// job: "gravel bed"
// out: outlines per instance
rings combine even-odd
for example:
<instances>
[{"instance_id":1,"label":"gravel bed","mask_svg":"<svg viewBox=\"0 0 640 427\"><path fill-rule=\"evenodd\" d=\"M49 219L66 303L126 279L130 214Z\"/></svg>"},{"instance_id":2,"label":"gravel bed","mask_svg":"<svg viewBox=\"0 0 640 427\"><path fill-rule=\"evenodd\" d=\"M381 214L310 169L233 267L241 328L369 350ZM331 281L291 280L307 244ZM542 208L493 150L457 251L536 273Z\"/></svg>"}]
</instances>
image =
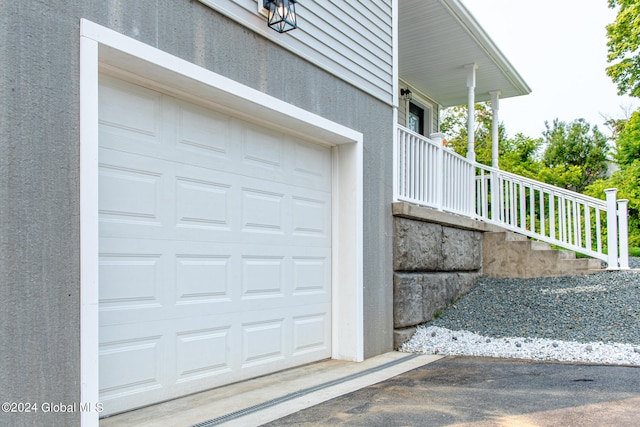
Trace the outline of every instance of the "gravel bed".
<instances>
[{"instance_id":1,"label":"gravel bed","mask_svg":"<svg viewBox=\"0 0 640 427\"><path fill-rule=\"evenodd\" d=\"M615 271L581 276L526 279L502 279L482 278L470 292L445 311L439 318L420 327L410 341L402 346L401 351L434 354L519 358L613 364L640 365L640 271ZM631 258L631 268L640 268L640 258Z\"/></svg>"}]
</instances>

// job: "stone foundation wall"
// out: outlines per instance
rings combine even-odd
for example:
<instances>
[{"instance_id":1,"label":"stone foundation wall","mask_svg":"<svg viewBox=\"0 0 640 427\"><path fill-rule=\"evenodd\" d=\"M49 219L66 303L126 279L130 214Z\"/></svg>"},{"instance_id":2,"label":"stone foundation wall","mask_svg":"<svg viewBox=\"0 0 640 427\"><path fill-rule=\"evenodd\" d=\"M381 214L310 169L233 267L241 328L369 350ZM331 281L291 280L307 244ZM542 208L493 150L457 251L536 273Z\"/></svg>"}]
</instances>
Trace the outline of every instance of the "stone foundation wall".
<instances>
[{"instance_id":1,"label":"stone foundation wall","mask_svg":"<svg viewBox=\"0 0 640 427\"><path fill-rule=\"evenodd\" d=\"M435 313L470 290L480 276L482 269L482 249L483 231L466 228L458 228L455 215L448 215L450 222L441 221L443 213L437 213L439 219L435 222L427 214L425 218L411 218L400 216L400 210L394 206L394 344L396 349L412 336L417 326L434 319Z\"/></svg>"}]
</instances>

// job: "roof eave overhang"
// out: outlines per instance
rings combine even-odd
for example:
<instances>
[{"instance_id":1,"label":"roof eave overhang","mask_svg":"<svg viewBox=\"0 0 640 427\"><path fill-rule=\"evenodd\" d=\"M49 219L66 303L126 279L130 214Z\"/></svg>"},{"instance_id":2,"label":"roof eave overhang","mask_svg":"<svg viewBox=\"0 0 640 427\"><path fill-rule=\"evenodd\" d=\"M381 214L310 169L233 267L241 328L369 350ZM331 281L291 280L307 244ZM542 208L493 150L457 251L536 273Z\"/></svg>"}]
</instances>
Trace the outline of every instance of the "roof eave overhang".
<instances>
[{"instance_id":1,"label":"roof eave overhang","mask_svg":"<svg viewBox=\"0 0 640 427\"><path fill-rule=\"evenodd\" d=\"M477 102L491 100L491 91L500 91L502 99L530 94L531 90L522 77L471 14L459 0L404 0L399 3L399 78L410 86L426 95L444 107L465 104L468 99L467 80L468 64L477 64L475 95Z\"/></svg>"}]
</instances>

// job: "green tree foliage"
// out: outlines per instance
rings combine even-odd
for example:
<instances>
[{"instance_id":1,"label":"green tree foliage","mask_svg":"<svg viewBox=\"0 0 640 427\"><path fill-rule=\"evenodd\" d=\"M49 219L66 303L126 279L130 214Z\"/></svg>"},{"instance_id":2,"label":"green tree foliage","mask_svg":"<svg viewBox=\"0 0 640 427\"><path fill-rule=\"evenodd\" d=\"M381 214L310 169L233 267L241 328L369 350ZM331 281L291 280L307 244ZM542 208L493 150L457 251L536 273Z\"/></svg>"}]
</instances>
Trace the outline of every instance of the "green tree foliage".
<instances>
[{"instance_id":1,"label":"green tree foliage","mask_svg":"<svg viewBox=\"0 0 640 427\"><path fill-rule=\"evenodd\" d=\"M593 129L584 119L578 119L568 124L555 119L551 127L547 122L547 129L544 133L544 138L532 138L519 133L513 138L508 137L502 123L499 128L500 145L499 150L499 163L500 169L575 191L582 191L588 185L605 176L607 169L607 138L594 125ZM449 136L447 144L459 154L466 155L467 145L467 106L460 106L447 109L441 119L441 131ZM491 165L492 153L492 112L486 103L478 103L475 109L475 137L476 159L479 163Z\"/></svg>"},{"instance_id":2,"label":"green tree foliage","mask_svg":"<svg viewBox=\"0 0 640 427\"><path fill-rule=\"evenodd\" d=\"M514 138L508 138L500 141L499 154L499 165L500 169L526 177L537 180L544 167L540 159L540 152L543 142L541 138L536 139L526 136L521 133L517 133Z\"/></svg>"},{"instance_id":3,"label":"green tree foliage","mask_svg":"<svg viewBox=\"0 0 640 427\"><path fill-rule=\"evenodd\" d=\"M616 148L615 159L618 164L622 166L631 164L636 160L640 159L640 109L631 115L619 132L616 142Z\"/></svg>"},{"instance_id":4,"label":"green tree foliage","mask_svg":"<svg viewBox=\"0 0 640 427\"><path fill-rule=\"evenodd\" d=\"M626 94L636 97L640 97L640 0L608 0L609 8L618 8L618 13L615 22L607 26L608 45L608 61L611 65L605 71L617 85L619 95Z\"/></svg>"},{"instance_id":5,"label":"green tree foliage","mask_svg":"<svg viewBox=\"0 0 640 427\"><path fill-rule=\"evenodd\" d=\"M640 110L636 110L620 129L616 141L616 151L615 158L620 169L613 173L609 178L596 181L585 190L586 194L599 198L604 199L604 189L609 188L618 188L617 198L622 199L628 199L629 219L629 245L633 247L640 247Z\"/></svg>"},{"instance_id":6,"label":"green tree foliage","mask_svg":"<svg viewBox=\"0 0 640 427\"><path fill-rule=\"evenodd\" d=\"M549 175L545 181L574 191L581 192L589 185L599 179L603 179L607 172L607 156L608 152L607 137L595 126L591 127L584 119L578 119L568 124L555 118L552 126L545 122L546 130L543 134L547 145L543 158L543 163L549 170Z\"/></svg>"},{"instance_id":7,"label":"green tree foliage","mask_svg":"<svg viewBox=\"0 0 640 427\"><path fill-rule=\"evenodd\" d=\"M614 172L610 178L597 181L591 185L585 190L585 194L590 195L597 198L604 199L604 190L608 188L618 188L617 199L629 199L628 213L629 247L640 247L640 159L635 161Z\"/></svg>"},{"instance_id":8,"label":"green tree foliage","mask_svg":"<svg viewBox=\"0 0 640 427\"><path fill-rule=\"evenodd\" d=\"M468 140L467 115L467 106L457 106L446 109L442 117L439 130L449 136L447 140L447 146L462 156L466 156ZM492 155L491 149L492 133L492 113L487 103L478 103L475 107L475 117L474 136L475 142L476 160L480 163L487 165L491 165ZM503 124L499 125L499 134L500 140L506 139L506 132Z\"/></svg>"}]
</instances>

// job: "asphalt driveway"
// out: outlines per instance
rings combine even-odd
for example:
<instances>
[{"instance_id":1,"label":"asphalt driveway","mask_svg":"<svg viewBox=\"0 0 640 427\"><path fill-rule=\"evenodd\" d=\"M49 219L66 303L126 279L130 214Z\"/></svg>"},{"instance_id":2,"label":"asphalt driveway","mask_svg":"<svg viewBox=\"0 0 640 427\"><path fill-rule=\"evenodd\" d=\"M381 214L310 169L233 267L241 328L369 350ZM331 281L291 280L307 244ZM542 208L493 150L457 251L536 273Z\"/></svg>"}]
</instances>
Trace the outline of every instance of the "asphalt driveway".
<instances>
[{"instance_id":1,"label":"asphalt driveway","mask_svg":"<svg viewBox=\"0 0 640 427\"><path fill-rule=\"evenodd\" d=\"M379 383L333 399L269 423L266 426L481 426L640 426L640 367L616 366L600 366L560 363L546 363L518 360L464 357L447 357Z\"/></svg>"}]
</instances>

